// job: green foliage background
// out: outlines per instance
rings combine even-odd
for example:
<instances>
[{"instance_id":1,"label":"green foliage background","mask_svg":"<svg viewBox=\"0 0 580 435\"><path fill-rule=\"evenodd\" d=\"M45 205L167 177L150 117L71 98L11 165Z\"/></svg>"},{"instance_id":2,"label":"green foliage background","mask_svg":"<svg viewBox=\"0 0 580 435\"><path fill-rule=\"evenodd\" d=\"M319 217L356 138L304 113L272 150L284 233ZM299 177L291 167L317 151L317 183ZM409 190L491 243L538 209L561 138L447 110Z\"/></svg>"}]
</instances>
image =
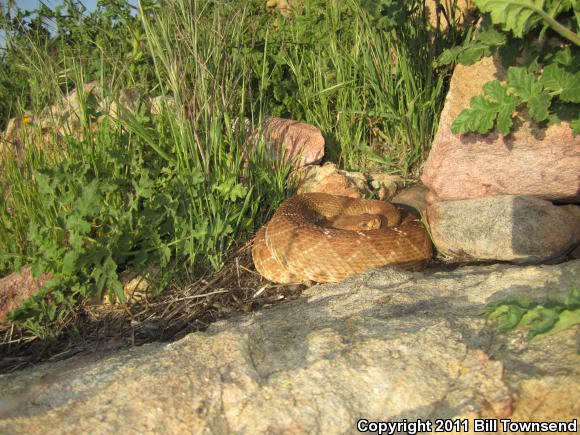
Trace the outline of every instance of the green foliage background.
<instances>
[{"instance_id":1,"label":"green foliage background","mask_svg":"<svg viewBox=\"0 0 580 435\"><path fill-rule=\"evenodd\" d=\"M491 8L493 21L485 17L481 29L464 28L452 19L446 32L435 31L429 26L424 1L307 0L287 17L266 8L264 0L230 1L142 0L138 11L117 0L99 0L97 10L89 13L78 1L65 0L63 7L26 12L8 5L0 9L0 26L8 35L6 50L0 53L0 128L27 110L35 114L91 81L99 83L99 98L117 104L121 90L137 88L143 96L162 96L161 112L155 115L144 104L115 118L98 106L93 95L80 95L80 134L62 136L56 124L46 130L33 123L21 131L18 145L2 151L0 185L4 201L0 203L0 276L31 263L35 274L50 273L50 283L13 313L12 320L40 336L54 336L67 327L80 302L107 295L124 302L119 273L127 269L160 270L159 291L186 268L192 275L221 268L227 252L236 241L247 239L284 198L289 167L267 160L263 144L248 148L247 136L239 126L244 118L257 129L265 116L281 116L317 125L325 136L327 157L346 169L397 173L409 179L417 175L435 133L453 63L470 63L497 50L508 62L508 83L491 82L454 124L455 131L510 131L514 109L526 104L533 119L542 123L577 118L578 48L570 43L551 47L542 37L555 34L532 13L513 20L513 8L498 14L497 2L480 0L481 8ZM567 1L546 3L547 11L566 25L574 27L578 8ZM540 43L520 44L501 31L501 27Z\"/></svg>"},{"instance_id":2,"label":"green foliage background","mask_svg":"<svg viewBox=\"0 0 580 435\"><path fill-rule=\"evenodd\" d=\"M22 131L19 145L7 154L0 177L4 202L0 204L0 275L30 263L35 274L50 273L53 279L14 313L11 320L41 336L55 335L67 326L80 301L107 295L125 301L118 273L126 269L160 270L159 291L169 279L187 269L194 276L209 270L219 270L230 247L237 240L247 239L285 196L288 167L267 161L262 144L249 150L237 119L247 118L256 127L267 114L297 119L319 126L326 138L328 156L350 170L378 168L411 177L426 155L441 108L449 68L437 66L432 60L462 35L431 34L422 1L379 3L365 11L358 1L308 0L288 17L267 8L262 0L238 2L221 1L143 0L138 11L115 0L100 0L96 11L88 13L80 3L66 0L63 7L53 10L43 7L31 14L12 8L2 8L1 26L9 36L6 51L0 56L0 126L26 110L37 113L86 83L97 80L99 98L115 103L121 90L137 87L143 95L163 97L162 113L155 115L142 103L135 112L123 110L119 119L113 119L97 105L94 96L80 94L80 135L61 137L56 128L43 131L33 123Z\"/></svg>"}]
</instances>

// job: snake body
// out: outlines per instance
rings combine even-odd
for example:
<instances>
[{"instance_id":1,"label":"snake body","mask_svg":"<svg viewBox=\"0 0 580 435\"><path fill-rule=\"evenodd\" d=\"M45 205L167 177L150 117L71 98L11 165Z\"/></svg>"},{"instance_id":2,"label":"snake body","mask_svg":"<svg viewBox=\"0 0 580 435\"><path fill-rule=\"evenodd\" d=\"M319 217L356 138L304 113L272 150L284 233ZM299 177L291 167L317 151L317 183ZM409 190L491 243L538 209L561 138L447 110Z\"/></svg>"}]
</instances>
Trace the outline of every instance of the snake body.
<instances>
[{"instance_id":1,"label":"snake body","mask_svg":"<svg viewBox=\"0 0 580 435\"><path fill-rule=\"evenodd\" d=\"M392 204L375 200L366 200L320 193L308 193L291 197L283 202L270 221L259 230L255 237L252 252L254 263L259 273L269 280L279 283L298 283L306 281L327 282L338 282L353 274L375 267L390 265L412 267L428 261L432 255L432 243L423 224L411 215L400 211Z\"/></svg>"}]
</instances>

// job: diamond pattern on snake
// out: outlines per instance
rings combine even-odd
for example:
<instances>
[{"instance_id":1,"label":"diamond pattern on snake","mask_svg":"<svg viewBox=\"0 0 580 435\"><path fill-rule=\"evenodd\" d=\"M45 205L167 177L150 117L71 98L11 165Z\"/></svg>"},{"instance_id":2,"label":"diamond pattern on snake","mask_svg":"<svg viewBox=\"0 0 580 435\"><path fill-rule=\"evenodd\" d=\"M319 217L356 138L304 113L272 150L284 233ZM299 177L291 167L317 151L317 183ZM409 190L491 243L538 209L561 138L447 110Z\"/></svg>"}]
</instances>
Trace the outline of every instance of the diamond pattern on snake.
<instances>
[{"instance_id":1,"label":"diamond pattern on snake","mask_svg":"<svg viewBox=\"0 0 580 435\"><path fill-rule=\"evenodd\" d=\"M320 193L308 193L291 197L283 202L270 221L259 230L254 239L252 254L257 271L266 278L277 283L299 283L307 281L326 282L338 282L353 274L372 268L389 265L405 267L415 267L428 261L433 253L431 240L427 231L419 219L389 203L383 201L360 199Z\"/></svg>"}]
</instances>

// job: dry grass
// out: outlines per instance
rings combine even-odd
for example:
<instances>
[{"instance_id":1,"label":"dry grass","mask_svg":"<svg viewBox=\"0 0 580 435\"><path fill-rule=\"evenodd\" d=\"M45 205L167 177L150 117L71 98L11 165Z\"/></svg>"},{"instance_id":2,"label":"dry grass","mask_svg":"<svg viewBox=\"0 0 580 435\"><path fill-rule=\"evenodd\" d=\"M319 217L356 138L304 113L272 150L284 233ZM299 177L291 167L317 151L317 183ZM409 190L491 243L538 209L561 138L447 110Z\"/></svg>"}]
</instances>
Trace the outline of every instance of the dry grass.
<instances>
[{"instance_id":1,"label":"dry grass","mask_svg":"<svg viewBox=\"0 0 580 435\"><path fill-rule=\"evenodd\" d=\"M171 284L162 294L127 305L91 305L85 302L74 314L67 318L64 332L56 339L44 340L13 325L0 329L0 373L8 373L30 367L46 361L57 361L76 355L102 353L152 342L164 342L176 340L192 332L204 331L212 322L239 314L244 314L298 298L306 287L302 285L278 285L265 280L255 271L251 257L251 241L233 248L223 269L218 272L195 278L185 276L186 285ZM498 261L476 261L457 258L447 258L439 254L420 272L428 276L437 272L450 271L462 266L498 264ZM567 256L564 261L572 258Z\"/></svg>"},{"instance_id":2,"label":"dry grass","mask_svg":"<svg viewBox=\"0 0 580 435\"><path fill-rule=\"evenodd\" d=\"M97 305L83 304L75 314L67 319L64 331L57 339L43 340L13 325L0 330L0 373L7 373L33 366L45 361L58 361L75 355L110 351L157 341L169 341L176 340L192 332L205 330L212 322L237 314L245 313L297 298L305 287L299 286L277 285L266 281L255 271L251 258L251 246L249 242L233 249L222 271L196 278L186 277L187 286L173 284L161 294L126 306L118 305Z\"/></svg>"}]
</instances>

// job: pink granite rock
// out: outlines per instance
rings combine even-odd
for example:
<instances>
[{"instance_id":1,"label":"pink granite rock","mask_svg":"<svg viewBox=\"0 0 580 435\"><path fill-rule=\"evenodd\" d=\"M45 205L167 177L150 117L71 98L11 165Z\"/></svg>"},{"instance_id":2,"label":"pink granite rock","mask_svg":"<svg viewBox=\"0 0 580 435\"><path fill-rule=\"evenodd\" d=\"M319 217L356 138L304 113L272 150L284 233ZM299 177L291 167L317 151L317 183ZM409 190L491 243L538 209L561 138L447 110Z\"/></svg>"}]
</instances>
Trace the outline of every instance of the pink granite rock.
<instances>
[{"instance_id":1,"label":"pink granite rock","mask_svg":"<svg viewBox=\"0 0 580 435\"><path fill-rule=\"evenodd\" d=\"M282 158L283 155L286 162L292 162L292 166L296 168L320 162L324 155L324 149L325 141L320 130L316 127L306 123L292 120L274 117L267 117L264 121L262 136L267 149L271 152L274 158Z\"/></svg>"},{"instance_id":2,"label":"pink granite rock","mask_svg":"<svg viewBox=\"0 0 580 435\"><path fill-rule=\"evenodd\" d=\"M40 289L51 277L46 274L38 278L33 278L30 266L24 266L20 272L14 272L7 276L0 279L0 326L6 323L8 314L15 309L27 299Z\"/></svg>"},{"instance_id":3,"label":"pink granite rock","mask_svg":"<svg viewBox=\"0 0 580 435\"><path fill-rule=\"evenodd\" d=\"M487 135L472 134L456 135L451 132L451 125L461 111L469 105L472 97L481 94L483 84L494 79L504 80L506 71L492 57L487 57L470 66L458 65L453 75L435 139L421 178L422 182L432 191L427 199L431 202L510 194L519 195L531 195L550 200L566 200L570 202L580 202L580 137L573 137L569 124L565 122L542 129L530 120L526 113L518 112L514 120L515 130L505 137L493 132Z\"/></svg>"}]
</instances>

